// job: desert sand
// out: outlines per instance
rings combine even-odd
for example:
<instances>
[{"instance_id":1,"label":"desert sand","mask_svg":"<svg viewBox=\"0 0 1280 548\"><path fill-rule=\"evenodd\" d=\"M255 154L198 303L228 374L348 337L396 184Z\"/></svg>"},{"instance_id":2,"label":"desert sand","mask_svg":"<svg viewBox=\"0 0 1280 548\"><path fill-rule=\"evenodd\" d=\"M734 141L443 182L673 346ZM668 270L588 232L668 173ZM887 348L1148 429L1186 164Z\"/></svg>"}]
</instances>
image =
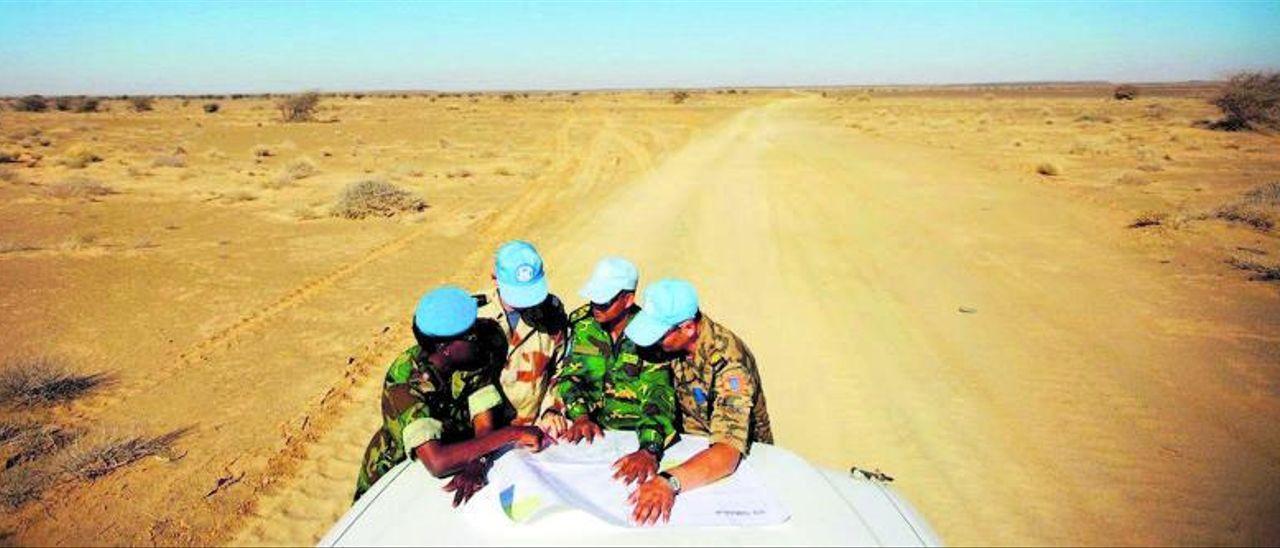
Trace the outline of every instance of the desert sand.
<instances>
[{"instance_id":1,"label":"desert sand","mask_svg":"<svg viewBox=\"0 0 1280 548\"><path fill-rule=\"evenodd\" d=\"M1280 541L1280 288L1226 262L1236 258L1276 266L1280 253L1277 233L1205 215L1258 185L1280 180L1280 138L1254 133L1209 131L1192 123L1215 116L1204 87L1150 89L1134 101L1112 101L1107 87L1009 90L753 90L749 93L697 92L680 105L661 91L458 96L369 96L324 99L317 122L282 124L268 99L219 100L221 112L206 115L199 100L162 99L151 112L131 112L123 101L95 114L0 112L4 147L21 153L0 185L0 359L52 358L108 380L71 404L4 408L4 421L53 425L75 435L71 446L3 471L10 486L24 470L60 470L64 454L103 435L176 436L171 449L89 480L61 473L42 493L0 517L2 538L17 544L302 544L315 542L348 507L362 448L378 424L377 391L388 360L411 343L407 320L419 294L441 283L485 288L493 250L508 238L530 239L544 252L554 292L576 307L578 289L598 257L618 253L638 263L643 282L678 275L698 285L706 312L741 335L758 358L778 443L825 467L880 467L951 544L1265 544ZM383 179L418 194L430 205L422 212L359 220L330 217L327 210L348 182ZM99 196L60 191L88 180L112 190ZM59 160L86 150L102 159L82 166ZM300 161L315 167L301 179L279 175Z\"/></svg>"}]
</instances>

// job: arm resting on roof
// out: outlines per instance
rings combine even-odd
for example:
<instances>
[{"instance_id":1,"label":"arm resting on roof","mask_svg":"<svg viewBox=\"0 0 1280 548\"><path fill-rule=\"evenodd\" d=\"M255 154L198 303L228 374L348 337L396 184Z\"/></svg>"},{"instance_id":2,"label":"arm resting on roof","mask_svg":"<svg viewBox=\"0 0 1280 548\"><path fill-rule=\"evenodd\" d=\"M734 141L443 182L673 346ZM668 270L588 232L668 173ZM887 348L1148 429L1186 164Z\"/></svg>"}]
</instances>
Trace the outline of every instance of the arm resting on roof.
<instances>
[{"instance_id":1,"label":"arm resting on roof","mask_svg":"<svg viewBox=\"0 0 1280 548\"><path fill-rule=\"evenodd\" d=\"M712 483L733 473L736 469L741 459L742 453L732 446L724 443L713 443L710 447L696 454L684 463L667 471L680 480L681 491L688 491Z\"/></svg>"},{"instance_id":2,"label":"arm resting on roof","mask_svg":"<svg viewBox=\"0 0 1280 548\"><path fill-rule=\"evenodd\" d=\"M466 464L516 441L519 435L519 429L506 427L475 438L449 444L442 443L438 440L431 440L413 449L417 457L432 475L439 478L456 472Z\"/></svg>"}]
</instances>

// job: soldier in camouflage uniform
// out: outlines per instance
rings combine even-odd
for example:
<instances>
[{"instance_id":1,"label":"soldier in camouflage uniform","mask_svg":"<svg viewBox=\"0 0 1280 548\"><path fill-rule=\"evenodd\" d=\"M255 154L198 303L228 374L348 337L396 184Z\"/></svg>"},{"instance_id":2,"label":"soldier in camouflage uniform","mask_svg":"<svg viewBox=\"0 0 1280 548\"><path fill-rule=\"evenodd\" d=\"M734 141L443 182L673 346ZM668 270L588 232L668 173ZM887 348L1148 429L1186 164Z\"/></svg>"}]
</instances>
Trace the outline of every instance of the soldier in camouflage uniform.
<instances>
[{"instance_id":1,"label":"soldier in camouflage uniform","mask_svg":"<svg viewBox=\"0 0 1280 548\"><path fill-rule=\"evenodd\" d=\"M634 291L639 276L633 264L621 258L606 258L600 262L581 294L591 302L570 314L572 328L568 356L555 385L555 391L564 405L566 419L573 421L564 438L576 442L584 438L590 441L604 429L635 430L640 450L615 462L616 477L628 484L645 481L656 472L663 451L675 438L675 399L670 370L664 363L647 361L641 358L635 343L623 335L624 328L639 310L634 303Z\"/></svg>"},{"instance_id":2,"label":"soldier in camouflage uniform","mask_svg":"<svg viewBox=\"0 0 1280 548\"><path fill-rule=\"evenodd\" d=\"M384 474L408 458L417 458L437 477L458 473L445 489L455 492L454 506L463 502L483 486L487 463L483 457L496 450L512 444L539 449L545 444L541 431L531 427L496 427L493 411L504 403L494 381L506 355L506 344L500 328L491 320L476 320L477 303L473 297L454 287L443 287L424 295L414 315L413 332L418 344L408 349L393 362L385 377L381 401L383 424L368 444L359 473L355 494L357 500Z\"/></svg>"},{"instance_id":3,"label":"soldier in camouflage uniform","mask_svg":"<svg viewBox=\"0 0 1280 548\"><path fill-rule=\"evenodd\" d=\"M656 282L646 290L644 308L628 325L625 334L647 351L666 353L674 358L671 362L683 433L706 436L711 443L710 447L644 484L632 494L630 501L634 504L633 519L642 524L668 519L677 494L718 480L732 473L754 442L772 443L773 439L764 397L754 357L740 339L726 328L713 321L699 310L696 292L687 281L667 279Z\"/></svg>"}]
</instances>

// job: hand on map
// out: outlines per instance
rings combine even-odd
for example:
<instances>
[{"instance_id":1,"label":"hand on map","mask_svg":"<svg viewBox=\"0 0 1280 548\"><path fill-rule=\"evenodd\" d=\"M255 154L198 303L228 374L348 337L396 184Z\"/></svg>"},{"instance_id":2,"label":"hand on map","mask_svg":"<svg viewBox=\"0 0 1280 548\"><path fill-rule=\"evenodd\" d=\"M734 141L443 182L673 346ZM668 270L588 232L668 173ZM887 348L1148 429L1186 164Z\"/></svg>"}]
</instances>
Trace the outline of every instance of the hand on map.
<instances>
[{"instance_id":1,"label":"hand on map","mask_svg":"<svg viewBox=\"0 0 1280 548\"><path fill-rule=\"evenodd\" d=\"M642 484L655 476L658 470L658 464L657 459L653 453L644 449L640 449L617 460L612 466L615 471L614 478L622 480L625 484L629 485L633 483Z\"/></svg>"},{"instance_id":2,"label":"hand on map","mask_svg":"<svg viewBox=\"0 0 1280 548\"><path fill-rule=\"evenodd\" d=\"M675 499L675 494L671 486L666 480L659 477L654 477L641 484L628 498L628 502L634 505L632 519L639 525L646 525L657 524L660 519L665 522L670 520L670 515Z\"/></svg>"},{"instance_id":3,"label":"hand on map","mask_svg":"<svg viewBox=\"0 0 1280 548\"><path fill-rule=\"evenodd\" d=\"M603 438L604 433L600 426L591 420L589 416L583 415L574 420L573 424L567 429L561 437L562 439L576 444L585 439L589 443L593 442L597 436Z\"/></svg>"},{"instance_id":4,"label":"hand on map","mask_svg":"<svg viewBox=\"0 0 1280 548\"><path fill-rule=\"evenodd\" d=\"M561 438L570 426L568 420L559 412L553 409L549 409L537 420L536 424L548 437L555 438Z\"/></svg>"},{"instance_id":5,"label":"hand on map","mask_svg":"<svg viewBox=\"0 0 1280 548\"><path fill-rule=\"evenodd\" d=\"M447 492L454 492L453 507L466 503L471 497L488 483L487 477L488 463L481 461L474 461L464 466L443 488Z\"/></svg>"},{"instance_id":6,"label":"hand on map","mask_svg":"<svg viewBox=\"0 0 1280 548\"><path fill-rule=\"evenodd\" d=\"M516 432L516 437L514 441L516 446L527 449L532 452L536 453L556 443L555 439L545 434L541 428L534 426L518 426Z\"/></svg>"}]
</instances>

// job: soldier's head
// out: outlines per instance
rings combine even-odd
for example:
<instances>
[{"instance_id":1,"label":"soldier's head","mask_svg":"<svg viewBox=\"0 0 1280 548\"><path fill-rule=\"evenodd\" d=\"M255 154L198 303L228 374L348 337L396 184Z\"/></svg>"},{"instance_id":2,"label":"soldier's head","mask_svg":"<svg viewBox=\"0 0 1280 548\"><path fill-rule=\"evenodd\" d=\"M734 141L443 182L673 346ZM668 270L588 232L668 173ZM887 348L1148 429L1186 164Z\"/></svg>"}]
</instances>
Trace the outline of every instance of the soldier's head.
<instances>
[{"instance_id":1,"label":"soldier's head","mask_svg":"<svg viewBox=\"0 0 1280 548\"><path fill-rule=\"evenodd\" d=\"M461 289L453 286L443 286L427 293L420 300L415 311L412 324L413 334L418 344L420 353L426 361L437 367L447 370L471 370L484 365L478 355L477 334L475 329L478 307L474 298Z\"/></svg>"},{"instance_id":2,"label":"soldier's head","mask_svg":"<svg viewBox=\"0 0 1280 548\"><path fill-rule=\"evenodd\" d=\"M625 333L635 344L646 347L658 344L666 352L689 352L698 338L700 313L696 291L688 281L674 279L663 279L647 287L644 293L644 303L641 310L627 326Z\"/></svg>"},{"instance_id":3,"label":"soldier's head","mask_svg":"<svg viewBox=\"0 0 1280 548\"><path fill-rule=\"evenodd\" d=\"M493 276L501 303L505 308L518 310L533 307L542 303L548 298L549 292L544 270L543 260L532 244L519 240L513 240L501 246L496 253Z\"/></svg>"},{"instance_id":4,"label":"soldier's head","mask_svg":"<svg viewBox=\"0 0 1280 548\"><path fill-rule=\"evenodd\" d=\"M606 257L597 264L591 277L580 291L580 295L589 301L591 313L596 321L607 324L620 320L635 305L635 292L638 282L638 270L631 262L619 257Z\"/></svg>"}]
</instances>

